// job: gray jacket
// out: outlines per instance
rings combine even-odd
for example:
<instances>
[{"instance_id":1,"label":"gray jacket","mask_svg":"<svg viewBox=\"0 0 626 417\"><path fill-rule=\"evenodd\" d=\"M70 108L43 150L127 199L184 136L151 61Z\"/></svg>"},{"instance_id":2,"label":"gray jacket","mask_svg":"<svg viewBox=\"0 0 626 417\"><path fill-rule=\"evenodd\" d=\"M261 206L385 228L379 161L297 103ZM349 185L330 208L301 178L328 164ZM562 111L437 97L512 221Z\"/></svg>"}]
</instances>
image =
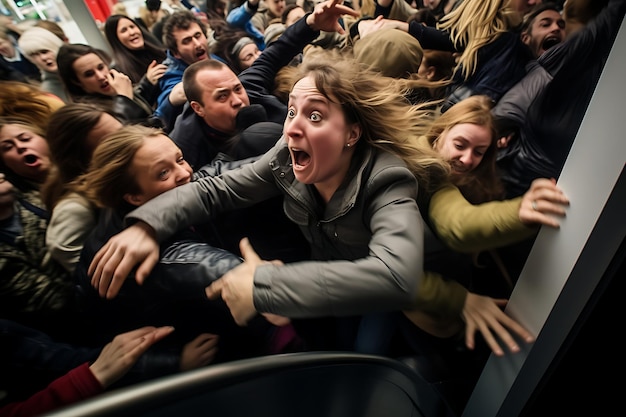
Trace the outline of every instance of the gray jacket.
<instances>
[{"instance_id":1,"label":"gray jacket","mask_svg":"<svg viewBox=\"0 0 626 417\"><path fill-rule=\"evenodd\" d=\"M373 150L363 141L358 146L345 181L326 206L320 203L312 186L298 182L293 175L289 153L284 138L257 161L216 177L202 179L164 193L130 213L126 220L141 220L153 227L160 242L183 227L200 223L216 213L251 205L277 195L284 195L284 209L288 218L298 224L311 244L313 260L282 265L262 265L255 271L253 299L257 311L273 313L293 318L354 315L383 310L399 310L409 306L416 296L419 281L423 273L423 223L415 198L418 186L414 176L400 159L388 153Z\"/></svg>"}]
</instances>

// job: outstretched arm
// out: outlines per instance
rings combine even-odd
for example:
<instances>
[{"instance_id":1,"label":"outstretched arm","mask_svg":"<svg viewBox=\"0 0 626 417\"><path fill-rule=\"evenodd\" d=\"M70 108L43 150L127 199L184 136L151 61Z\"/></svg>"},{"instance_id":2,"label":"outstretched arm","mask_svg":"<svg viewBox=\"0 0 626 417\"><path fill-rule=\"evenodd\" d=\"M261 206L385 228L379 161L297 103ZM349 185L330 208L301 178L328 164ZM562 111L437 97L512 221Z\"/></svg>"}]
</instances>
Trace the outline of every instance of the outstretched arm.
<instances>
[{"instance_id":1,"label":"outstretched arm","mask_svg":"<svg viewBox=\"0 0 626 417\"><path fill-rule=\"evenodd\" d=\"M513 353L519 352L520 348L511 333L518 335L525 343L530 343L534 341L534 337L516 321L505 313L502 309L507 303L507 299L497 299L468 292L462 314L462 317L465 323L465 336L466 346L470 349L474 349L475 345L475 335L478 330L495 355L500 356L504 355L504 353L497 339L498 339Z\"/></svg>"},{"instance_id":2,"label":"outstretched arm","mask_svg":"<svg viewBox=\"0 0 626 417\"><path fill-rule=\"evenodd\" d=\"M153 229L145 223L137 222L113 237L97 252L88 269L88 273L91 278L91 285L98 289L100 297L112 298L116 296L128 275L135 266L139 265L135 275L138 282L142 283L159 260L159 246Z\"/></svg>"},{"instance_id":3,"label":"outstretched arm","mask_svg":"<svg viewBox=\"0 0 626 417\"><path fill-rule=\"evenodd\" d=\"M456 187L451 185L438 190L432 197L429 204L429 217L433 230L444 244L454 250L465 253L492 249L522 241L537 233L537 226L543 225L555 228L559 228L559 219L565 216L566 209L569 205L569 200L553 179L535 179L524 196L502 201L492 201L477 205L473 205L467 201Z\"/></svg>"},{"instance_id":4,"label":"outstretched arm","mask_svg":"<svg viewBox=\"0 0 626 417\"><path fill-rule=\"evenodd\" d=\"M527 343L534 341L533 336L518 323L501 310L506 305L507 299L495 299L470 292L456 281L443 279L441 275L427 271L422 281L414 309L403 311L407 318L419 328L436 337L447 338L464 331L466 344L469 349L474 349L476 332L480 332L488 345L497 356L501 356L505 353L495 336L513 353L518 352L519 347L512 334L512 332Z\"/></svg>"},{"instance_id":5,"label":"outstretched arm","mask_svg":"<svg viewBox=\"0 0 626 417\"><path fill-rule=\"evenodd\" d=\"M316 31L337 32L343 35L345 32L339 22L339 18L344 15L350 15L354 17L359 17L359 13L355 10L349 7L340 4L342 0L330 0L316 5L314 11L306 17L306 24Z\"/></svg>"},{"instance_id":6,"label":"outstretched arm","mask_svg":"<svg viewBox=\"0 0 626 417\"><path fill-rule=\"evenodd\" d=\"M148 326L118 335L108 344L103 349L98 357L90 367L91 372L105 389L124 376L144 353L154 344L174 331L174 327L168 326L157 328Z\"/></svg>"},{"instance_id":7,"label":"outstretched arm","mask_svg":"<svg viewBox=\"0 0 626 417\"><path fill-rule=\"evenodd\" d=\"M98 394L125 375L145 352L153 345L171 333L175 328L167 326L158 328L152 327L145 327L121 334L115 337L112 342L106 345L92 365L84 364L72 370L55 380L47 387L22 402L10 403L0 409L0 415L23 416L31 416L43 414L94 396Z\"/></svg>"}]
</instances>

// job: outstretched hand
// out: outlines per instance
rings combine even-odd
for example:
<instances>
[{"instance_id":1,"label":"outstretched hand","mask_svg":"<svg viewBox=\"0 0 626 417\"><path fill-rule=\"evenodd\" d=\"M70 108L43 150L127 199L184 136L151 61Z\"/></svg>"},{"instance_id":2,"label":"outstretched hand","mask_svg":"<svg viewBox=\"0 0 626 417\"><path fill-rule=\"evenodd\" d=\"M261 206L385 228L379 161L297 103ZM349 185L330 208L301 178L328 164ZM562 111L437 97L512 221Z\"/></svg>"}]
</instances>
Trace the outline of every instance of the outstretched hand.
<instances>
[{"instance_id":1,"label":"outstretched hand","mask_svg":"<svg viewBox=\"0 0 626 417\"><path fill-rule=\"evenodd\" d=\"M346 33L339 21L342 15L350 15L354 17L359 17L359 12L347 6L340 4L343 0L329 0L325 2L317 4L313 12L306 17L306 24L316 31L336 32L342 34Z\"/></svg>"},{"instance_id":2,"label":"outstretched hand","mask_svg":"<svg viewBox=\"0 0 626 417\"><path fill-rule=\"evenodd\" d=\"M384 29L395 29L404 31L408 33L408 23L403 21L396 20L390 19L386 19L381 15L380 15L373 19L365 19L360 21L357 28L358 30L360 40L371 34Z\"/></svg>"},{"instance_id":3,"label":"outstretched hand","mask_svg":"<svg viewBox=\"0 0 626 417\"><path fill-rule=\"evenodd\" d=\"M530 188L523 196L518 215L523 224L532 225L538 224L555 228L559 228L560 225L557 217L565 217L565 210L569 205L569 200L557 185L555 179L538 178L533 181Z\"/></svg>"},{"instance_id":4,"label":"outstretched hand","mask_svg":"<svg viewBox=\"0 0 626 417\"><path fill-rule=\"evenodd\" d=\"M527 343L534 342L534 337L518 323L501 310L507 303L507 299L497 299L468 292L462 313L462 316L466 326L466 346L470 349L474 349L475 345L475 332L479 330L487 344L495 355L500 356L504 355L502 348L494 336L498 336L498 339L513 353L519 352L519 346L509 331L510 330L516 334Z\"/></svg>"},{"instance_id":5,"label":"outstretched hand","mask_svg":"<svg viewBox=\"0 0 626 417\"><path fill-rule=\"evenodd\" d=\"M254 274L258 265L266 264L258 255L252 247L248 239L245 238L240 241L240 249L244 262L232 269L205 289L208 299L214 299L221 296L228 307L236 323L242 326L247 324L257 313L253 301Z\"/></svg>"},{"instance_id":6,"label":"outstretched hand","mask_svg":"<svg viewBox=\"0 0 626 417\"><path fill-rule=\"evenodd\" d=\"M195 369L210 364L214 359L217 353L218 349L219 336L215 334L205 333L201 333L191 341L184 345L181 355L180 367L181 371L185 371Z\"/></svg>"},{"instance_id":7,"label":"outstretched hand","mask_svg":"<svg viewBox=\"0 0 626 417\"><path fill-rule=\"evenodd\" d=\"M91 285L98 290L100 296L110 299L117 295L125 280L135 266L139 265L135 273L136 281L141 285L159 260L159 246L156 240L155 234L151 227L142 222L138 222L112 237L95 255L88 269L88 273L91 278Z\"/></svg>"},{"instance_id":8,"label":"outstretched hand","mask_svg":"<svg viewBox=\"0 0 626 417\"><path fill-rule=\"evenodd\" d=\"M118 380L126 374L143 354L154 344L173 332L174 328L170 326L156 328L148 326L118 335L108 344L103 348L99 356L90 367L90 369L103 388L106 388Z\"/></svg>"}]
</instances>

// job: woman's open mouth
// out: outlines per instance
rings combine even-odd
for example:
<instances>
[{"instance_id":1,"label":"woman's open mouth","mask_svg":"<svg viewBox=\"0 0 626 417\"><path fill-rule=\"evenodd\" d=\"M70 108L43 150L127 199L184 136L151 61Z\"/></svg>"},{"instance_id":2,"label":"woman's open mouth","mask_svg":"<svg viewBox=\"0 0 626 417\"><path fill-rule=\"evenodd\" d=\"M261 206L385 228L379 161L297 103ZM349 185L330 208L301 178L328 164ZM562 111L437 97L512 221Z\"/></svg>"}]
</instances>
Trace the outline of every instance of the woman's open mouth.
<instances>
[{"instance_id":1,"label":"woman's open mouth","mask_svg":"<svg viewBox=\"0 0 626 417\"><path fill-rule=\"evenodd\" d=\"M311 159L310 155L307 152L294 148L291 149L292 155L292 161L293 159L294 166L301 168L305 167L310 163Z\"/></svg>"},{"instance_id":2,"label":"woman's open mouth","mask_svg":"<svg viewBox=\"0 0 626 417\"><path fill-rule=\"evenodd\" d=\"M23 158L25 165L29 166L33 166L37 164L39 160L39 159L36 155L30 154L26 155Z\"/></svg>"}]
</instances>

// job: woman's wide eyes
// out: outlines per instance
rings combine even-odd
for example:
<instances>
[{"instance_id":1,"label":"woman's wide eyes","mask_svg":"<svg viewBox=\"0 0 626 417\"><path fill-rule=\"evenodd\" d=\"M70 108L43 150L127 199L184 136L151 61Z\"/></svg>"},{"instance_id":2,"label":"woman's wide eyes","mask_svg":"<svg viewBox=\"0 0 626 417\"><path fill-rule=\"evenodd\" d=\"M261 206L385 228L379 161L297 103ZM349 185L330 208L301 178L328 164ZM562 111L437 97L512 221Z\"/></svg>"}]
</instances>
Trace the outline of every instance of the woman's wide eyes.
<instances>
[{"instance_id":1,"label":"woman's wide eyes","mask_svg":"<svg viewBox=\"0 0 626 417\"><path fill-rule=\"evenodd\" d=\"M315 122L321 121L322 117L321 113L314 111L307 117L312 121ZM289 108L287 113L287 117L291 119L292 119L296 116L296 112L294 108Z\"/></svg>"}]
</instances>

